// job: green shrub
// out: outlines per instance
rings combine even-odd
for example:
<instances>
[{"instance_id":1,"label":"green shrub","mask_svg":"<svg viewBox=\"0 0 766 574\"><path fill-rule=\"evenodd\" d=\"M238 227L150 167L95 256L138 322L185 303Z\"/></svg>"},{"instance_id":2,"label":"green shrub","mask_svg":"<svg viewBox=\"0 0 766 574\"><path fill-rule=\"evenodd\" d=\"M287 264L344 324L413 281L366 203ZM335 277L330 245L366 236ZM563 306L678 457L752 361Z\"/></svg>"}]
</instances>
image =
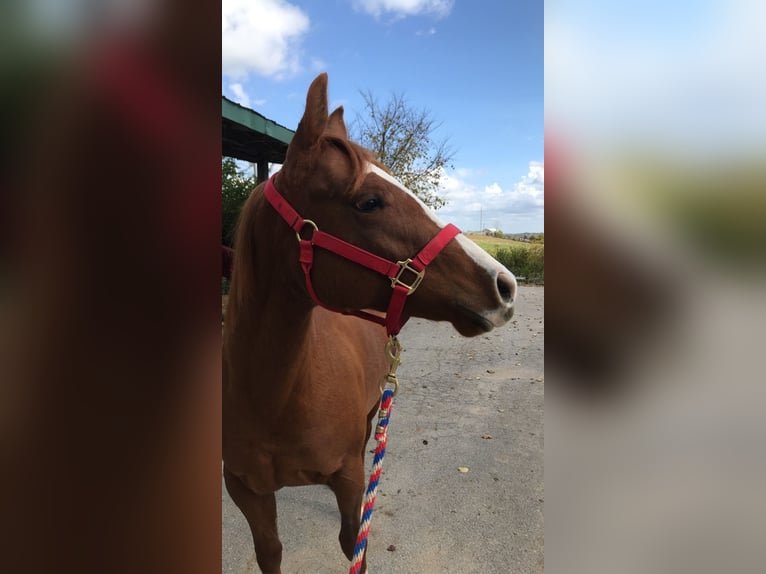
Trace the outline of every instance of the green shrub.
<instances>
[{"instance_id":1,"label":"green shrub","mask_svg":"<svg viewBox=\"0 0 766 574\"><path fill-rule=\"evenodd\" d=\"M249 176L243 171L238 168L234 159L227 157L222 157L222 243L230 247L232 246L236 224L241 208L256 185L255 179Z\"/></svg>"},{"instance_id":2,"label":"green shrub","mask_svg":"<svg viewBox=\"0 0 766 574\"><path fill-rule=\"evenodd\" d=\"M528 283L544 283L544 245L540 244L533 244L528 247L524 246L502 247L497 249L495 257L498 261L514 273L518 277L524 277Z\"/></svg>"}]
</instances>

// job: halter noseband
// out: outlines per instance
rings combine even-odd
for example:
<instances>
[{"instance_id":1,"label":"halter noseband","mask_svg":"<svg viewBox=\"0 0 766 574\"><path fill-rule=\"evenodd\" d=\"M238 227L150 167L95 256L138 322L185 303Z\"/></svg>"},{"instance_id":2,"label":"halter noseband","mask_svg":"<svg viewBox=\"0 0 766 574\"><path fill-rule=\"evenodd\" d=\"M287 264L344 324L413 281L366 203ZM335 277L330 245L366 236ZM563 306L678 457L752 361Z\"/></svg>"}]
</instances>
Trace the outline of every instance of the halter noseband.
<instances>
[{"instance_id":1,"label":"halter noseband","mask_svg":"<svg viewBox=\"0 0 766 574\"><path fill-rule=\"evenodd\" d=\"M302 218L277 190L274 184L275 174L266 182L264 195L272 206L296 233L300 247L299 260L305 276L307 289L313 301L318 305L332 311L356 316L385 326L388 335L397 335L405 323L400 320L407 296L413 293L421 283L425 273L425 269L453 238L461 232L455 225L448 224L413 258L395 262L387 260L329 234L322 232L313 221ZM347 311L328 307L319 300L314 290L311 279L311 271L313 264L314 246L322 248L360 265L373 270L389 278L393 290L385 318L360 310ZM314 230L309 239L301 238L301 233L307 226ZM403 276L406 273L414 276L409 284Z\"/></svg>"}]
</instances>

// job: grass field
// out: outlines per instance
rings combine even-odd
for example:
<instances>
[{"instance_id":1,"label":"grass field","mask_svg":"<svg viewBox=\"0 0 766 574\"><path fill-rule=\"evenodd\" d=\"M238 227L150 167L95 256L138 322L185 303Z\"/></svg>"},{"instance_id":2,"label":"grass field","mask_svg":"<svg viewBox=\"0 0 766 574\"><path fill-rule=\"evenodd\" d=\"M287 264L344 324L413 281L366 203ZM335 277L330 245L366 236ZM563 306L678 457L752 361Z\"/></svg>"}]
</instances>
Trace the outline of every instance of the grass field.
<instances>
[{"instance_id":1,"label":"grass field","mask_svg":"<svg viewBox=\"0 0 766 574\"><path fill-rule=\"evenodd\" d=\"M467 233L466 236L492 255L495 256L498 248L507 247L505 248L516 247L523 247L527 248L532 244L525 242L509 239L492 237L477 233Z\"/></svg>"},{"instance_id":2,"label":"grass field","mask_svg":"<svg viewBox=\"0 0 766 574\"><path fill-rule=\"evenodd\" d=\"M519 281L527 283L544 284L544 243L532 243L502 238L498 238L470 232L467 236L514 273Z\"/></svg>"}]
</instances>

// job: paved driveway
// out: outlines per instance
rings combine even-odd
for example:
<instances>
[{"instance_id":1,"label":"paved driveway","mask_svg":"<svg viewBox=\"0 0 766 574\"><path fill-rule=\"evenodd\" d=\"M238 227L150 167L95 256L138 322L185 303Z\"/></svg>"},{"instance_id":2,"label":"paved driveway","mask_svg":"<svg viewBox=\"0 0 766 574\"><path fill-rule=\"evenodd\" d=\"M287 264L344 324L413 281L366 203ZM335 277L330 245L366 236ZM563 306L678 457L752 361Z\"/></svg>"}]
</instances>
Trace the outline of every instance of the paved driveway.
<instances>
[{"instance_id":1,"label":"paved driveway","mask_svg":"<svg viewBox=\"0 0 766 574\"><path fill-rule=\"evenodd\" d=\"M510 325L474 339L463 338L448 324L412 319L399 336L405 350L399 373L402 387L394 403L389 433L389 441L369 539L368 561L370 574L514 573L525 574L543 572L543 392L544 300L542 287L520 286L516 316ZM283 573L340 574L349 570L337 540L339 518L332 492L324 486L284 489L277 493L280 535L284 546ZM248 525L223 488L223 529L222 574L258 574ZM458 467L468 467L468 473L458 472Z\"/></svg>"}]
</instances>

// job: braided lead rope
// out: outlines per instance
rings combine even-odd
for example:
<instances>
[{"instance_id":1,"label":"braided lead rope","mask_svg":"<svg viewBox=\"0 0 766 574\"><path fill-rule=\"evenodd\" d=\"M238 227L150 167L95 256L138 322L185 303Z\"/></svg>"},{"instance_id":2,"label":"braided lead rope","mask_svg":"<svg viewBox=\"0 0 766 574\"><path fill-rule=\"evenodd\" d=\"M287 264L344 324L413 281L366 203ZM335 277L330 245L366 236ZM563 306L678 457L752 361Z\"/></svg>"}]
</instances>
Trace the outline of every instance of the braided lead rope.
<instances>
[{"instance_id":1,"label":"braided lead rope","mask_svg":"<svg viewBox=\"0 0 766 574\"><path fill-rule=\"evenodd\" d=\"M387 431L394 397L398 391L399 384L396 373L398 367L401 362L401 346L396 336L391 335L386 346L386 351L389 361L389 373L385 376L386 385L391 384L394 388L386 388L382 392L375 435L377 443L370 476L361 511L360 525L350 567L349 574L360 574L367 543L372 515L387 444Z\"/></svg>"},{"instance_id":2,"label":"braided lead rope","mask_svg":"<svg viewBox=\"0 0 766 574\"><path fill-rule=\"evenodd\" d=\"M362 508L362 514L359 531L355 546L351 564L348 574L360 574L362 562L364 556L380 477L382 470L382 463L386 452L388 424L394 395L393 389L386 389L381 399L379 419L376 429L375 438L378 444L376 448L371 472Z\"/></svg>"}]
</instances>

